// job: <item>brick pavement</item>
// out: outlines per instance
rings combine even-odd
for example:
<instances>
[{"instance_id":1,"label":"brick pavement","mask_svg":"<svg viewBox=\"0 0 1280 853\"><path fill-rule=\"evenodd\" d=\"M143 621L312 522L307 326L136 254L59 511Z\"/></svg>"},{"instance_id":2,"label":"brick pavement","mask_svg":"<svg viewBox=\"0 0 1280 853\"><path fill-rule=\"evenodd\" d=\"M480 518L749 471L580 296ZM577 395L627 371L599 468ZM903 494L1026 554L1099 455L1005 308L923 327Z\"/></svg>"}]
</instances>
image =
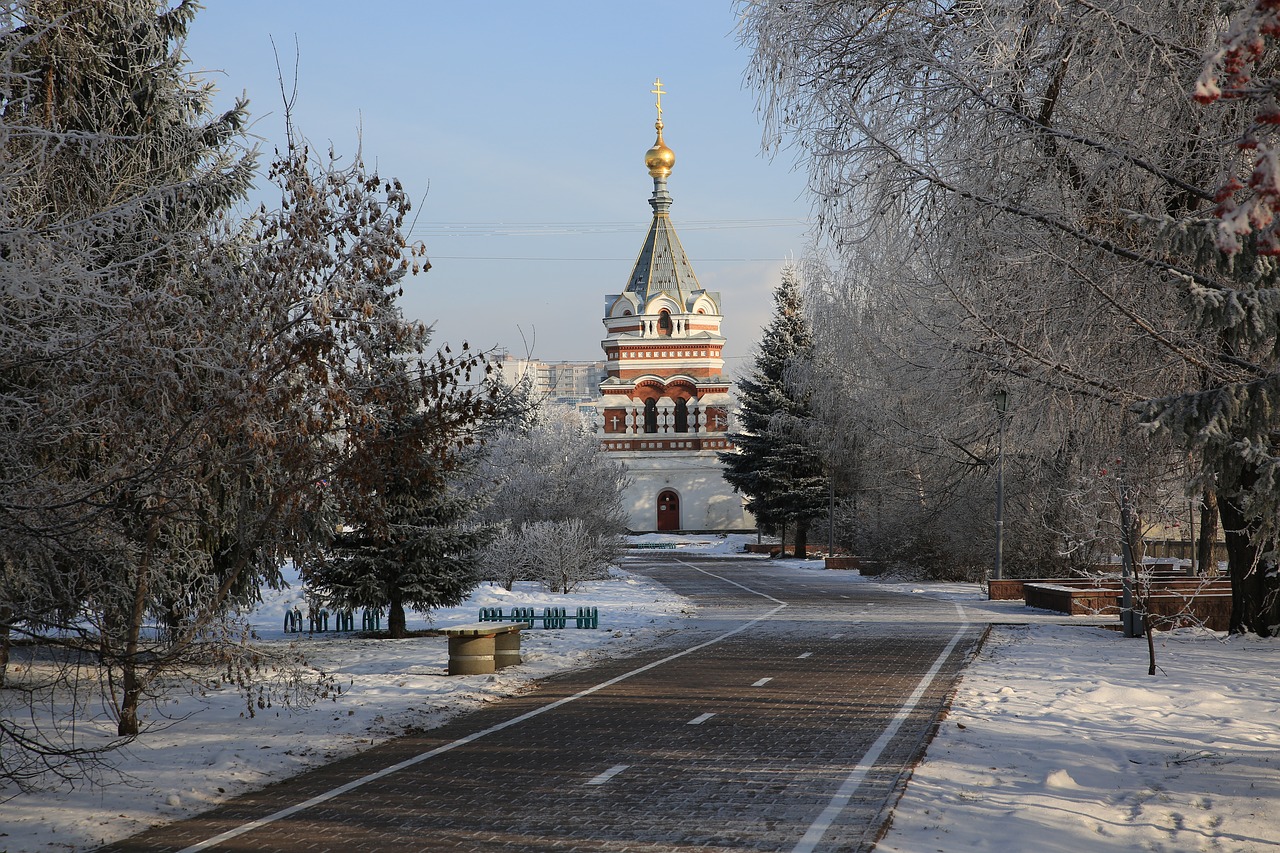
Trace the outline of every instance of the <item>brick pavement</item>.
<instances>
[{"instance_id":1,"label":"brick pavement","mask_svg":"<svg viewBox=\"0 0 1280 853\"><path fill-rule=\"evenodd\" d=\"M436 749L446 750L210 847L226 851L416 850L421 851L588 851L869 850L900 788L905 771L916 761L982 626L961 627L950 604L869 588L840 573L775 571L754 561L655 557L629 564L704 605L698 618L664 645L627 659L547 680L537 690L452 721L439 729L402 738L228 803L203 815L145 833L104 849L132 853L181 850ZM957 636L936 677L892 738L881 737L904 702ZM845 783L874 744L880 754L856 786ZM569 702L547 706L648 665L654 666ZM805 848L802 839L818 820L822 837ZM831 804L843 784L847 796Z\"/></svg>"}]
</instances>

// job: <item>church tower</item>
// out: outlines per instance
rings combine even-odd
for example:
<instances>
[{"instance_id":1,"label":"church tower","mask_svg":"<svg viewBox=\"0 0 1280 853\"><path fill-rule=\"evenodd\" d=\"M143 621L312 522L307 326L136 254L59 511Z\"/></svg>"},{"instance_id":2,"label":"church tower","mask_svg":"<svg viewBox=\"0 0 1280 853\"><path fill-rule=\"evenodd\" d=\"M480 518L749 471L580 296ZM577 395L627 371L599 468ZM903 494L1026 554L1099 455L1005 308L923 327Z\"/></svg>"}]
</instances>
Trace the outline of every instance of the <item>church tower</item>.
<instances>
[{"instance_id":1,"label":"church tower","mask_svg":"<svg viewBox=\"0 0 1280 853\"><path fill-rule=\"evenodd\" d=\"M675 162L674 152L664 143L660 81L655 81L657 140L644 157L654 188L649 203L653 211L652 222L623 293L606 296L602 347L605 353L607 377L601 382L598 421L603 450L624 464L633 481L625 497L633 531L718 531L754 529L754 520L744 511L742 499L723 478L717 452L729 449L730 384L724 375L721 294L702 289L669 217L672 200L666 184Z\"/></svg>"}]
</instances>

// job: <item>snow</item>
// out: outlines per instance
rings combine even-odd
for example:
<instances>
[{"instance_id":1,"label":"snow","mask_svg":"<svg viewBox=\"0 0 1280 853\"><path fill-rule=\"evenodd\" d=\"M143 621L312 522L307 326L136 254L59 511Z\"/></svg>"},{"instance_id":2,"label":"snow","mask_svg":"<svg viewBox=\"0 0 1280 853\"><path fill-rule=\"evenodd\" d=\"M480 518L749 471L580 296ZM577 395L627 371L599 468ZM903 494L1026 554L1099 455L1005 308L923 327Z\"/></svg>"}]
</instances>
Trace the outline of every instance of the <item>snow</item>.
<instances>
[{"instance_id":1,"label":"snow","mask_svg":"<svg viewBox=\"0 0 1280 853\"><path fill-rule=\"evenodd\" d=\"M1158 676L1147 676L1146 644L1073 618L1071 626L1048 624L1063 617L1029 611L1018 602L985 602L976 584L893 583L900 592L957 601L974 621L1032 624L997 626L960 683L951 710L914 774L877 851L892 853L976 851L1251 851L1280 849L1280 814L1272 807L1280 791L1280 757L1274 748L1280 705L1276 677L1280 646L1272 641L1187 630L1157 635ZM272 595L252 618L269 644L301 643L314 663L340 677L343 696L298 710L269 707L246 719L244 699L230 690L180 695L163 709L174 721L145 734L119 759L130 783L20 796L2 805L0 851L84 850L202 810L236 794L383 740L410 726L430 726L458 713L526 689L531 680L608 656L626 655L673 630L693 608L689 602L639 576L620 571L607 581L592 583L565 597L520 584L515 592L484 585L463 605L410 625L417 628L475 621L480 606L597 606L601 629L524 632L525 665L490 676L444 677L447 653L443 639L361 640L340 635L286 636L281 629L285 609L301 601L296 589ZM650 536L636 539L690 553L738 553L747 538ZM823 572L820 561L778 561L754 558L804 576ZM949 606L938 619L955 619Z\"/></svg>"},{"instance_id":2,"label":"snow","mask_svg":"<svg viewBox=\"0 0 1280 853\"><path fill-rule=\"evenodd\" d=\"M1280 757L1274 749L1280 702L1275 676L1280 649L1273 641L1188 630L1156 635L1158 675L1148 676L1147 644L1101 628L1040 625L994 628L978 660L965 673L948 716L895 811L890 831L877 848L878 853L934 853L938 851L1092 851L1255 851L1280 848L1280 816L1272 806L1280 791Z\"/></svg>"}]
</instances>

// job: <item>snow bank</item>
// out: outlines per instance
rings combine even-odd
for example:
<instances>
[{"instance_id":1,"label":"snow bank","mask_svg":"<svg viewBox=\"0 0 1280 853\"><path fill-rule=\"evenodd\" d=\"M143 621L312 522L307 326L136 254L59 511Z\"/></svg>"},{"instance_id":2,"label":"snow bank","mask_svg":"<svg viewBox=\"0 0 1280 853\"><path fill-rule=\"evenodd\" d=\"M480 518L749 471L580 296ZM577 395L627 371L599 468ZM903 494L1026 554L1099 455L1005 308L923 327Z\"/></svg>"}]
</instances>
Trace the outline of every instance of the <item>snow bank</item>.
<instances>
[{"instance_id":1,"label":"snow bank","mask_svg":"<svg viewBox=\"0 0 1280 853\"><path fill-rule=\"evenodd\" d=\"M1157 635L1158 676L1147 676L1147 643L1097 628L1040 626L995 629L981 657L966 671L949 716L912 779L877 853L934 853L938 851L1036 851L1040 853L1106 853L1110 851L1254 851L1280 849L1280 814L1273 806L1280 793L1280 760L1274 747L1280 714L1280 686L1275 682L1280 646L1271 641L1191 631Z\"/></svg>"}]
</instances>

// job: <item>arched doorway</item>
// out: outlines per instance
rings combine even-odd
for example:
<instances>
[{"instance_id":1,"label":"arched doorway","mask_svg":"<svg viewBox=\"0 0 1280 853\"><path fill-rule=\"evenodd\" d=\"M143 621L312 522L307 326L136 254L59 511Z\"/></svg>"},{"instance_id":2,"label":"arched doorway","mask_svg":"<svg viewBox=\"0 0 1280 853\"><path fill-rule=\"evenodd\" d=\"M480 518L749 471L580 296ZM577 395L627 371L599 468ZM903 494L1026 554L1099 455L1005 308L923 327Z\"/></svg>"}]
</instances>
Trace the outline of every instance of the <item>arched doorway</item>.
<instances>
[{"instance_id":1,"label":"arched doorway","mask_svg":"<svg viewBox=\"0 0 1280 853\"><path fill-rule=\"evenodd\" d=\"M673 490L663 490L658 496L657 503L657 531L674 531L680 529L680 498Z\"/></svg>"}]
</instances>

